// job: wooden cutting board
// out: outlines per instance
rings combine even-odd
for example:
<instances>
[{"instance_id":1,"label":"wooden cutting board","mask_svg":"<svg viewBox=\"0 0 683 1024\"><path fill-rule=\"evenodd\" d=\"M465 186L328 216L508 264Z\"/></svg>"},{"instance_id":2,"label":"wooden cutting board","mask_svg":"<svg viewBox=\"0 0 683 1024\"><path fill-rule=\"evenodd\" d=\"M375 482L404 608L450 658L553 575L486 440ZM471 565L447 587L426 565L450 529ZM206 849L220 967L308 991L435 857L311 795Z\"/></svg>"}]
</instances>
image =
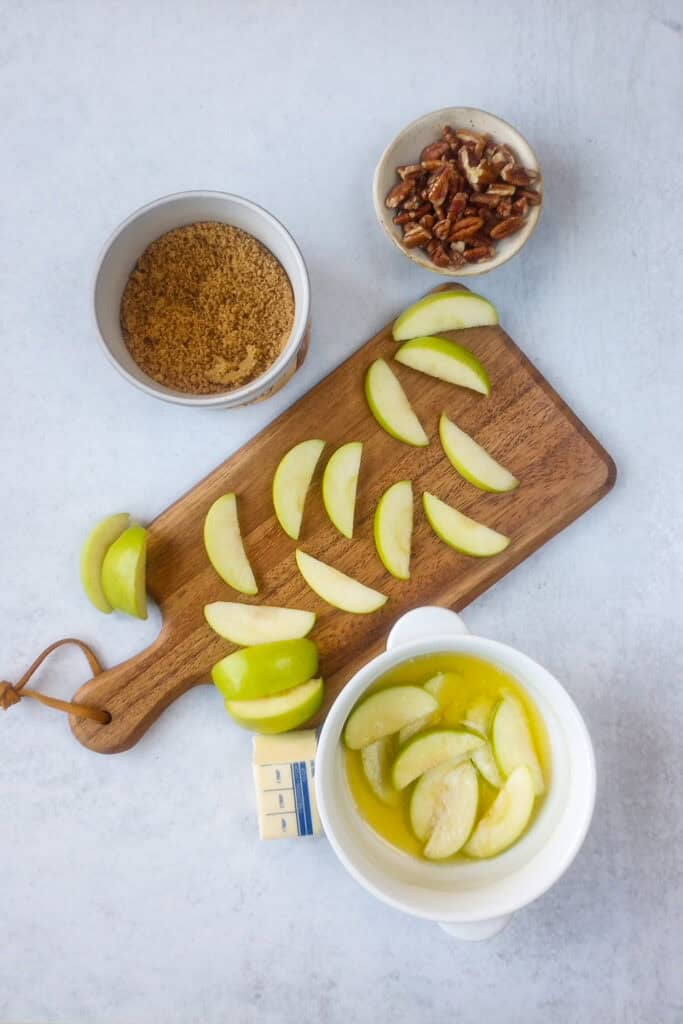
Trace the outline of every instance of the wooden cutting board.
<instances>
[{"instance_id":1,"label":"wooden cutting board","mask_svg":"<svg viewBox=\"0 0 683 1024\"><path fill-rule=\"evenodd\" d=\"M132 747L170 703L195 685L210 682L211 665L235 648L210 630L202 616L205 603L217 600L244 600L314 610L319 616L312 636L319 645L327 696L319 722L335 696L360 666L381 650L391 624L406 610L426 603L461 609L605 495L616 480L613 460L500 327L475 328L453 334L487 366L493 386L488 398L392 363L431 440L429 448L410 448L384 433L367 409L363 388L364 373L375 358L391 360L396 348L389 325L153 522L149 528L148 591L160 606L164 625L154 645L82 686L75 700L108 710L112 719L106 726L71 716L71 728L79 741L96 752L113 753ZM390 596L383 610L363 617L331 608L310 590L297 571L294 555L297 544L285 535L275 519L271 499L271 480L281 456L297 442L316 436L328 442L307 500L299 547ZM202 539L204 515L217 497L236 491L243 539L260 587L258 598L244 598L219 579L206 557ZM374 549L372 522L377 501L388 486L400 479L413 480L416 510L410 582L397 581L385 571ZM438 440L438 418L444 411L522 480L519 489L507 495L485 494L463 480L449 464ZM469 558L445 546L432 532L422 513L421 496L425 489L513 539L506 551L489 559ZM321 501L320 478L326 459L341 443L364 441L354 540L344 539L328 520Z\"/></svg>"}]
</instances>

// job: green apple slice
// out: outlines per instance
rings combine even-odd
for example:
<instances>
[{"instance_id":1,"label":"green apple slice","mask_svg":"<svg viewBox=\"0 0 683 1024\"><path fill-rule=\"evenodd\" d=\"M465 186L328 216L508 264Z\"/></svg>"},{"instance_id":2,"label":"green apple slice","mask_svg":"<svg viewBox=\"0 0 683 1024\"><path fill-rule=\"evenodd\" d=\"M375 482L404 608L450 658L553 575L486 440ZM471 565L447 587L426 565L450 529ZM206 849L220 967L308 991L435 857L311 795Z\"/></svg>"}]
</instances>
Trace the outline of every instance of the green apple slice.
<instances>
[{"instance_id":1,"label":"green apple slice","mask_svg":"<svg viewBox=\"0 0 683 1024\"><path fill-rule=\"evenodd\" d=\"M469 856L479 858L487 858L497 855L509 847L522 835L528 824L533 810L535 797L534 784L530 770L527 765L519 765L510 775L488 811L479 821L471 837L462 851Z\"/></svg>"},{"instance_id":2,"label":"green apple slice","mask_svg":"<svg viewBox=\"0 0 683 1024\"><path fill-rule=\"evenodd\" d=\"M284 456L279 463L274 476L272 491L273 503L276 516L283 530L293 539L299 539L303 516L306 496L316 467L325 445L324 440L312 439L299 443Z\"/></svg>"},{"instance_id":3,"label":"green apple slice","mask_svg":"<svg viewBox=\"0 0 683 1024\"><path fill-rule=\"evenodd\" d=\"M386 596L298 549L296 550L296 560L301 575L312 590L331 605L341 610L357 614L366 614L376 611L387 602Z\"/></svg>"},{"instance_id":4,"label":"green apple slice","mask_svg":"<svg viewBox=\"0 0 683 1024\"><path fill-rule=\"evenodd\" d=\"M418 447L429 445L429 440L420 422L412 408L404 391L396 376L384 360L378 358L368 369L365 379L365 393L370 410L381 427L392 437L407 444Z\"/></svg>"},{"instance_id":5,"label":"green apple slice","mask_svg":"<svg viewBox=\"0 0 683 1024\"><path fill-rule=\"evenodd\" d=\"M482 696L471 702L466 709L462 724L467 728L471 728L488 740L494 706L493 698ZM504 782L493 754L489 741L484 746L472 754L472 761L482 776L492 787L500 789Z\"/></svg>"},{"instance_id":6,"label":"green apple slice","mask_svg":"<svg viewBox=\"0 0 683 1024\"><path fill-rule=\"evenodd\" d=\"M439 763L421 775L416 784L411 797L409 807L409 817L412 831L418 840L425 842L428 838L434 825L440 792L445 778L462 762L449 760Z\"/></svg>"},{"instance_id":7,"label":"green apple slice","mask_svg":"<svg viewBox=\"0 0 683 1024\"><path fill-rule=\"evenodd\" d=\"M377 506L374 519L374 539L378 554L387 571L398 579L407 580L410 576L410 564L413 523L413 490L411 481L405 480L394 484L384 493Z\"/></svg>"},{"instance_id":8,"label":"green apple slice","mask_svg":"<svg viewBox=\"0 0 683 1024\"><path fill-rule=\"evenodd\" d=\"M296 639L256 645L239 650L225 657L214 666L211 673L213 681L227 700L245 700L266 697L297 686L313 677L318 670L318 650L315 643L307 639Z\"/></svg>"},{"instance_id":9,"label":"green apple slice","mask_svg":"<svg viewBox=\"0 0 683 1024\"><path fill-rule=\"evenodd\" d=\"M400 796L392 785L390 776L394 753L394 741L392 736L385 736L362 748L361 753L362 766L370 788L380 801L390 806L394 806L398 804Z\"/></svg>"},{"instance_id":10,"label":"green apple slice","mask_svg":"<svg viewBox=\"0 0 683 1024\"><path fill-rule=\"evenodd\" d=\"M446 709L449 705L459 697L462 685L462 674L457 671L450 671L436 674L424 684L424 688L434 696L438 701L442 709Z\"/></svg>"},{"instance_id":11,"label":"green apple slice","mask_svg":"<svg viewBox=\"0 0 683 1024\"><path fill-rule=\"evenodd\" d=\"M109 546L103 561L101 579L103 591L107 602L115 609L141 619L147 619L146 572L146 559L147 531L141 525L131 525Z\"/></svg>"},{"instance_id":12,"label":"green apple slice","mask_svg":"<svg viewBox=\"0 0 683 1024\"><path fill-rule=\"evenodd\" d=\"M273 734L285 732L297 728L313 716L319 709L323 701L324 687L322 678L315 678L308 681L290 690L275 695L252 700L225 700L225 706L232 718L241 726L263 734Z\"/></svg>"},{"instance_id":13,"label":"green apple slice","mask_svg":"<svg viewBox=\"0 0 683 1024\"><path fill-rule=\"evenodd\" d=\"M471 352L459 344L440 337L420 337L405 343L399 348L394 357L400 363L427 375L470 389L488 396L491 390L490 380L487 371Z\"/></svg>"},{"instance_id":14,"label":"green apple slice","mask_svg":"<svg viewBox=\"0 0 683 1024\"><path fill-rule=\"evenodd\" d=\"M448 773L443 780L438 796L433 828L423 851L425 857L432 860L440 860L451 857L463 847L472 833L475 823L479 801L479 786L477 773L470 761L465 761Z\"/></svg>"},{"instance_id":15,"label":"green apple slice","mask_svg":"<svg viewBox=\"0 0 683 1024\"><path fill-rule=\"evenodd\" d=\"M326 466L322 482L322 492L323 504L332 523L345 537L351 539L353 536L356 496L363 446L362 442L350 442L337 449L330 458Z\"/></svg>"},{"instance_id":16,"label":"green apple slice","mask_svg":"<svg viewBox=\"0 0 683 1024\"><path fill-rule=\"evenodd\" d=\"M253 595L258 592L256 581L245 551L240 531L237 508L237 499L235 493L228 493L217 499L209 509L204 524L204 542L207 555L218 575L233 588L244 594Z\"/></svg>"},{"instance_id":17,"label":"green apple slice","mask_svg":"<svg viewBox=\"0 0 683 1024\"><path fill-rule=\"evenodd\" d=\"M402 746L419 733L432 726L438 723L440 716L438 711L431 714L425 715L404 726L398 733L398 745Z\"/></svg>"},{"instance_id":18,"label":"green apple slice","mask_svg":"<svg viewBox=\"0 0 683 1024\"><path fill-rule=\"evenodd\" d=\"M542 794L545 788L543 774L524 709L521 703L515 696L508 694L501 700L496 709L491 726L492 747L496 761L503 775L508 777L520 765L526 765L530 771L536 796Z\"/></svg>"},{"instance_id":19,"label":"green apple slice","mask_svg":"<svg viewBox=\"0 0 683 1024\"><path fill-rule=\"evenodd\" d=\"M303 638L312 630L316 619L315 613L309 611L271 606L248 605L237 602L218 601L207 604L204 608L204 614L208 624L218 635L240 646L245 646Z\"/></svg>"},{"instance_id":20,"label":"green apple slice","mask_svg":"<svg viewBox=\"0 0 683 1024\"><path fill-rule=\"evenodd\" d=\"M130 516L126 513L110 515L96 524L87 537L82 548L80 566L81 581L87 597L96 608L105 613L111 613L112 607L104 593L101 577L103 564L108 548L126 529L130 523Z\"/></svg>"},{"instance_id":21,"label":"green apple slice","mask_svg":"<svg viewBox=\"0 0 683 1024\"><path fill-rule=\"evenodd\" d=\"M502 534L468 517L432 494L425 492L423 496L424 509L430 525L439 538L455 549L467 555L478 557L487 557L500 553L508 547L510 539Z\"/></svg>"},{"instance_id":22,"label":"green apple slice","mask_svg":"<svg viewBox=\"0 0 683 1024\"><path fill-rule=\"evenodd\" d=\"M445 761L454 761L470 757L472 752L485 744L483 739L468 731L456 729L438 729L431 732L420 735L409 741L400 751L394 763L392 774L392 780L396 790L402 790L414 780L436 765Z\"/></svg>"},{"instance_id":23,"label":"green apple slice","mask_svg":"<svg viewBox=\"0 0 683 1024\"><path fill-rule=\"evenodd\" d=\"M467 480L475 486L486 491L500 493L512 491L519 485L519 480L500 464L481 446L449 419L446 415L442 413L439 426L440 438L444 452L455 469Z\"/></svg>"},{"instance_id":24,"label":"green apple slice","mask_svg":"<svg viewBox=\"0 0 683 1024\"><path fill-rule=\"evenodd\" d=\"M481 326L497 325L499 321L497 310L488 300L472 292L449 290L431 294L409 307L398 317L393 326L393 337L397 342L446 331Z\"/></svg>"},{"instance_id":25,"label":"green apple slice","mask_svg":"<svg viewBox=\"0 0 683 1024\"><path fill-rule=\"evenodd\" d=\"M430 714L439 709L436 700L421 687L410 685L401 685L387 688L376 692L361 701L350 714L347 720L344 732L344 742L350 750L360 749L377 740L397 732L406 725L422 715Z\"/></svg>"}]
</instances>

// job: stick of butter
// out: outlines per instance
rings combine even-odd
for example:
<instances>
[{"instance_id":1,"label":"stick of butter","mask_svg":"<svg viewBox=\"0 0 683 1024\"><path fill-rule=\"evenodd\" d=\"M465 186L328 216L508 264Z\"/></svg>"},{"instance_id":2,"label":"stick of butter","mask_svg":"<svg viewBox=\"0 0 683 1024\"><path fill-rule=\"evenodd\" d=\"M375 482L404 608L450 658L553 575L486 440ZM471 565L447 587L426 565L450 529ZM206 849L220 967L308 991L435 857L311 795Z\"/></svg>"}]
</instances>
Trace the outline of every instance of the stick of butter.
<instances>
[{"instance_id":1,"label":"stick of butter","mask_svg":"<svg viewBox=\"0 0 683 1024\"><path fill-rule=\"evenodd\" d=\"M253 739L253 767L258 806L259 830L261 839L287 838L315 835L322 832L315 799L314 776L317 739L315 730L303 730L273 736L255 735Z\"/></svg>"}]
</instances>

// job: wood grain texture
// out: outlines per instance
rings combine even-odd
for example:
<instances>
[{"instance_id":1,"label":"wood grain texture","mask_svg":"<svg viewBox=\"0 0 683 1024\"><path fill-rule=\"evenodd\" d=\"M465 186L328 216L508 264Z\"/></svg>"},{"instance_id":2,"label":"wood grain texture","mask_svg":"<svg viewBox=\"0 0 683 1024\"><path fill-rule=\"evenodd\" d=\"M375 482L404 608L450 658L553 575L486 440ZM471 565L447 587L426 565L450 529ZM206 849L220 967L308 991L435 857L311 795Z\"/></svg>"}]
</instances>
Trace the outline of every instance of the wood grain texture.
<instances>
[{"instance_id":1,"label":"wood grain texture","mask_svg":"<svg viewBox=\"0 0 683 1024\"><path fill-rule=\"evenodd\" d=\"M203 605L212 600L243 600L314 610L319 617L312 635L319 646L327 693L320 721L336 695L359 667L382 649L390 625L406 610L426 603L461 609L610 491L617 473L612 459L500 327L455 332L458 341L471 349L488 368L493 387L488 398L391 363L432 441L428 448L411 448L387 436L370 414L363 394L363 375L374 358L391 360L396 348L389 325L158 518L149 527L148 591L161 607L164 626L153 646L88 682L75 699L109 710L112 721L107 725L71 718L71 727L78 741L97 752L114 753L130 748L173 700L195 685L209 682L211 665L235 648L214 634L204 620ZM206 558L202 536L204 516L215 499L229 491L236 491L243 538L260 587L258 598L244 598L220 580ZM416 513L410 581L397 581L384 570L373 543L373 515L378 500L389 485L403 478L413 480ZM299 544L285 536L273 515L271 481L280 457L298 441L317 436L328 441L308 496ZM521 479L517 491L500 495L481 492L460 477L445 457L438 438L438 419L444 411ZM475 559L452 551L433 534L422 512L421 497L425 489L513 539L507 551L488 559ZM330 608L309 589L297 571L294 555L297 546L390 596L382 610L363 617ZM353 541L343 538L328 521L320 495L321 470L337 445L360 439L364 444Z\"/></svg>"}]
</instances>

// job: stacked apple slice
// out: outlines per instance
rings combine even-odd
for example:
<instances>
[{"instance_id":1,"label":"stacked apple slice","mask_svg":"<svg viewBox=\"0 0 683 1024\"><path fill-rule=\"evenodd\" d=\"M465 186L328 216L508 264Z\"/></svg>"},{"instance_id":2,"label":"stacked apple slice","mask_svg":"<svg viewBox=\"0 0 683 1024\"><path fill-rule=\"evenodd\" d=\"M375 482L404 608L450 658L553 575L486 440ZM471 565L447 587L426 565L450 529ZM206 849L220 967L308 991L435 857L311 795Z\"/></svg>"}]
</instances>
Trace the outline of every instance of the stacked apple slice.
<instances>
[{"instance_id":1,"label":"stacked apple slice","mask_svg":"<svg viewBox=\"0 0 683 1024\"><path fill-rule=\"evenodd\" d=\"M147 531L140 525L131 523L128 513L113 514L99 522L87 537L81 552L81 580L86 594L93 605L107 615L115 609L141 619L147 619L146 576L146 557Z\"/></svg>"},{"instance_id":2,"label":"stacked apple slice","mask_svg":"<svg viewBox=\"0 0 683 1024\"><path fill-rule=\"evenodd\" d=\"M470 703L461 726L447 728L439 724L440 715L457 693L459 678L456 673L440 673L421 685L395 685L374 692L362 699L347 718L343 737L348 750L359 751L366 780L374 795L387 806L398 807L405 798L411 827L427 859L444 860L461 851L468 856L482 858L498 855L518 840L528 825L536 800L545 790L543 774L522 703L514 694L503 692L497 702L484 695ZM480 816L480 778L499 791L485 814Z\"/></svg>"}]
</instances>

